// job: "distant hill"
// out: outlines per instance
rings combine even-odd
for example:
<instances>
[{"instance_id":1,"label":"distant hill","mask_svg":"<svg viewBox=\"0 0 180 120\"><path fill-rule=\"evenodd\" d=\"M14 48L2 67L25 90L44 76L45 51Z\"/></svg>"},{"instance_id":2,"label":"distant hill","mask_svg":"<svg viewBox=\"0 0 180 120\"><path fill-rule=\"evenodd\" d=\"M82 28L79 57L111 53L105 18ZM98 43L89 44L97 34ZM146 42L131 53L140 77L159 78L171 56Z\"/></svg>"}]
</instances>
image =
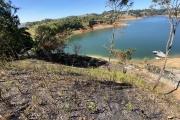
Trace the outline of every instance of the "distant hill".
<instances>
[{"instance_id":1,"label":"distant hill","mask_svg":"<svg viewBox=\"0 0 180 120\"><path fill-rule=\"evenodd\" d=\"M121 16L123 12L123 16L120 17L122 17L126 16L139 17L151 16L158 15L165 15L166 11L165 9L145 9L141 10L134 10L122 11L121 14ZM113 10L109 11L106 11L101 14L101 16L106 17L111 17L111 16L113 12Z\"/></svg>"},{"instance_id":2,"label":"distant hill","mask_svg":"<svg viewBox=\"0 0 180 120\"><path fill-rule=\"evenodd\" d=\"M164 9L144 9L140 10L132 10L124 11L120 12L123 13L123 16L120 17L137 17L135 18L142 17L150 16L159 15L164 15L166 14L166 10ZM53 19L46 19L39 21L29 22L23 23L20 25L25 26L31 26L42 23L43 22L50 22L59 20L69 18L84 17L89 17L94 18L92 17L96 18L94 17L98 18L96 17L107 18L111 18L113 11L113 10L109 11L105 11L101 14L94 13L81 15L79 16L68 16L63 18Z\"/></svg>"},{"instance_id":3,"label":"distant hill","mask_svg":"<svg viewBox=\"0 0 180 120\"><path fill-rule=\"evenodd\" d=\"M24 26L29 28L28 32L33 36L31 37L35 37L35 35L36 31L39 26L43 26L47 27L51 29L56 29L57 34L61 33L61 35L69 36L76 30L86 30L92 28L93 28L94 25L99 24L108 25L112 25L113 21L113 20L109 18L113 18L113 12L112 10L110 11L106 11L101 14L91 13L92 14L87 14L76 16L68 16L63 18L53 19L46 19L39 21L31 22L27 22L20 25L20 27L24 27ZM160 10L154 9L145 9L141 10L134 10L124 11L120 12L120 14L119 19L126 20L132 20L136 19L140 17L152 16L157 15L165 15L166 11L165 9L158 9Z\"/></svg>"}]
</instances>

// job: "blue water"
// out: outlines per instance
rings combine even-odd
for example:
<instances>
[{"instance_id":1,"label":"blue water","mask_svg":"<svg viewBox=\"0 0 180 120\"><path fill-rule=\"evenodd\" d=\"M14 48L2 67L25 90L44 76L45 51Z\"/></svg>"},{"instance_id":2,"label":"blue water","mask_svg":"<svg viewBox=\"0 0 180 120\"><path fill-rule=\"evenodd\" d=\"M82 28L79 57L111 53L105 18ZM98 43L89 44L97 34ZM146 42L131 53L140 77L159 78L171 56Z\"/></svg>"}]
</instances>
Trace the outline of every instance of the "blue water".
<instances>
[{"instance_id":1,"label":"blue water","mask_svg":"<svg viewBox=\"0 0 180 120\"><path fill-rule=\"evenodd\" d=\"M145 57L149 57L150 59L155 57L156 56L152 54L152 51L156 50L160 50L164 52L165 52L166 46L167 41L169 36L170 27L168 19L164 16L157 16L153 17L147 17L139 20L129 21L123 21L128 25L122 32L122 28L116 28L116 39L114 43L116 48L123 50L127 49L132 47L138 49L133 53L132 58L135 59L142 59ZM112 28L107 28L109 29L105 29L97 30L82 34L74 35L70 38L68 38L68 40L70 44L79 43L82 47L80 54L89 55L99 56L104 57L108 57L108 50L106 50L103 46L105 43L107 47L108 46L110 42L109 42L112 35ZM169 56L180 56L180 27L178 27L172 48L169 54ZM70 47L67 51L71 53L73 53L73 51Z\"/></svg>"}]
</instances>

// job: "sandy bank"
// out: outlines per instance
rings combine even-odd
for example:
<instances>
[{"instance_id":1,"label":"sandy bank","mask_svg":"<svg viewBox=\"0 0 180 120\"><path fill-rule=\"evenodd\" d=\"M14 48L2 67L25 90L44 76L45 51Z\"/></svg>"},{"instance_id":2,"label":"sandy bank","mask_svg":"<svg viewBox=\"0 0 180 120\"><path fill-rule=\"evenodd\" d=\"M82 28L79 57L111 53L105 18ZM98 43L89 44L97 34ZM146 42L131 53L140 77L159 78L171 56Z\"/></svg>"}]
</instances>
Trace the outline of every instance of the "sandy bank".
<instances>
[{"instance_id":1,"label":"sandy bank","mask_svg":"<svg viewBox=\"0 0 180 120\"><path fill-rule=\"evenodd\" d=\"M112 24L99 24L95 25L91 28L82 29L74 31L73 30L73 34L80 34L88 32L95 30L108 28L112 28L115 26ZM135 20L142 19L142 17L135 17L129 16L131 17L128 16L126 16L119 19L121 21ZM119 27L126 26L128 25L124 23L120 23L116 26Z\"/></svg>"},{"instance_id":2,"label":"sandy bank","mask_svg":"<svg viewBox=\"0 0 180 120\"><path fill-rule=\"evenodd\" d=\"M80 34L88 32L95 30L108 28L112 28L115 26L112 24L97 24L99 25L94 25L93 28L80 29L80 30L73 31L74 34ZM128 24L120 23L116 26L118 27L127 26L127 25Z\"/></svg>"},{"instance_id":3,"label":"sandy bank","mask_svg":"<svg viewBox=\"0 0 180 120\"><path fill-rule=\"evenodd\" d=\"M178 57L171 57L173 58L169 58L167 59L166 68L173 68L180 69L180 58ZM148 62L146 63L157 66L161 68L164 63L164 59L160 59L162 60L148 60ZM133 59L129 61L129 64L134 64L139 66L140 67L144 67L144 64L143 60L135 60ZM108 61L108 57L104 57L95 55L86 55L88 56L96 58L104 59L104 60ZM117 62L117 59L113 58L111 58L111 61L116 62Z\"/></svg>"}]
</instances>

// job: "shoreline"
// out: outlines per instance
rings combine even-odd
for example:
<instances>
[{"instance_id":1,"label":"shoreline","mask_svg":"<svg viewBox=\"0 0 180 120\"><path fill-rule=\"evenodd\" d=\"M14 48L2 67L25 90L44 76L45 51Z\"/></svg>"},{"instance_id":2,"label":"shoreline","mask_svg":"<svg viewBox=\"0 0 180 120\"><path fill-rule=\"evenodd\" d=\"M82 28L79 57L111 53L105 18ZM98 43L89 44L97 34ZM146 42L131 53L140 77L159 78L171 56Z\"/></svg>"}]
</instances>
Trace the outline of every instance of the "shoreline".
<instances>
[{"instance_id":1,"label":"shoreline","mask_svg":"<svg viewBox=\"0 0 180 120\"><path fill-rule=\"evenodd\" d=\"M82 29L73 31L73 35L77 34L81 34L86 33L92 31L98 30L101 29L112 28L115 26L112 24L97 24L99 25L95 25L91 28ZM120 23L115 27L121 27L128 26L128 25L124 23Z\"/></svg>"},{"instance_id":2,"label":"shoreline","mask_svg":"<svg viewBox=\"0 0 180 120\"><path fill-rule=\"evenodd\" d=\"M180 69L180 55L176 54L178 55L174 55L169 58L168 59L166 65L166 67L175 68ZM112 25L104 24L106 25L98 24L100 25L96 25L92 28L90 28L86 30L80 30L76 31L76 34L81 34L92 31L100 29L112 28L114 26ZM162 65L164 61L163 57L161 60L156 60L152 58L153 59L149 59L147 60L147 64L149 64L157 66L161 68ZM133 58L127 62L130 63L131 65L131 63L136 65L144 67L142 66L144 66L144 62L143 58L137 58L133 59ZM107 61L110 59L108 57L104 57L99 55L85 55L87 56L99 59L103 59ZM130 18L120 19L123 21L130 20L128 21L133 20L137 20L142 19L145 17L141 17L137 19L138 18L132 18L134 17ZM126 26L128 25L121 22L117 27L119 27L123 25L123 26L126 25ZM116 59L112 57L111 59L112 60L110 61L117 62L117 59ZM161 14L160 16L162 16Z\"/></svg>"},{"instance_id":3,"label":"shoreline","mask_svg":"<svg viewBox=\"0 0 180 120\"><path fill-rule=\"evenodd\" d=\"M115 26L112 24L96 24L98 25L94 25L91 29L89 26L89 28L77 30L73 31L73 34L71 35L80 34L81 34L96 30L109 28L113 28ZM119 21L125 21L138 20L144 18L142 17L137 17L139 18L133 17L130 17L126 18L120 18ZM115 27L122 27L127 26L129 25L122 22L121 22Z\"/></svg>"},{"instance_id":4,"label":"shoreline","mask_svg":"<svg viewBox=\"0 0 180 120\"><path fill-rule=\"evenodd\" d=\"M180 69L180 57L176 56L174 56L172 57L167 59L166 67L169 68L173 68ZM146 64L150 64L161 68L164 62L164 59L158 60L153 59L149 59ZM137 66L144 67L144 63L145 64L143 60L144 59L132 59L127 62L127 63L132 64L139 65ZM105 57L97 55L85 55L87 56L99 59L102 59L108 61L109 58L107 57ZM117 62L118 60L114 58L111 58L111 62Z\"/></svg>"},{"instance_id":5,"label":"shoreline","mask_svg":"<svg viewBox=\"0 0 180 120\"><path fill-rule=\"evenodd\" d=\"M143 18L145 17L136 17L138 18L134 17L130 17L128 18L122 18L118 19L121 21L125 21L138 20Z\"/></svg>"}]
</instances>

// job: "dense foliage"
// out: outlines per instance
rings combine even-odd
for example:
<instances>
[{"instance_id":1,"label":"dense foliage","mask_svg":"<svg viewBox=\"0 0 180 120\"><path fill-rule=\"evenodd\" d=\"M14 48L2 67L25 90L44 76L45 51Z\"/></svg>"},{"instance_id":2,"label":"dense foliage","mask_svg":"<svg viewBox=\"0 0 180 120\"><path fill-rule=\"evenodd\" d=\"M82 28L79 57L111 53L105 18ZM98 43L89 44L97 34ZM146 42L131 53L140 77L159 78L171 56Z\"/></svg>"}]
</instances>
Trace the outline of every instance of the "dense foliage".
<instances>
[{"instance_id":1,"label":"dense foliage","mask_svg":"<svg viewBox=\"0 0 180 120\"><path fill-rule=\"evenodd\" d=\"M60 30L61 29L69 28L74 30L74 29L76 30L82 28L82 29L85 28L90 27L89 24L90 21L102 21L107 24L111 23L109 22L111 21L107 18L104 18L103 16L96 14L85 14L87 15L77 16L70 16L65 18L59 19L46 19L41 21L31 22L27 22L26 25L27 27L31 27L37 25L46 25L44 24L48 25L46 24L51 25L55 25L59 24L57 25L61 26Z\"/></svg>"},{"instance_id":2,"label":"dense foliage","mask_svg":"<svg viewBox=\"0 0 180 120\"><path fill-rule=\"evenodd\" d=\"M16 13L19 9L14 6L12 6L11 1L7 2L7 3L3 1L0 1L0 54L1 58L0 59L6 59L11 57L16 58L20 57L17 55L20 54L21 51L26 51L32 47L33 43L32 38L31 38L29 33L25 31L28 29L26 28L19 28L18 26L20 25L20 21Z\"/></svg>"},{"instance_id":3,"label":"dense foliage","mask_svg":"<svg viewBox=\"0 0 180 120\"><path fill-rule=\"evenodd\" d=\"M64 48L65 48L65 40L63 39L67 38L65 37L71 33L66 32L66 34L64 31L62 32L59 30L57 26L55 26L41 25L37 27L35 32L36 32L35 38L36 46L36 52L38 56L42 56L45 55L50 59L48 60L52 60L51 56L52 52L51 51L56 49L57 53L62 53Z\"/></svg>"}]
</instances>

